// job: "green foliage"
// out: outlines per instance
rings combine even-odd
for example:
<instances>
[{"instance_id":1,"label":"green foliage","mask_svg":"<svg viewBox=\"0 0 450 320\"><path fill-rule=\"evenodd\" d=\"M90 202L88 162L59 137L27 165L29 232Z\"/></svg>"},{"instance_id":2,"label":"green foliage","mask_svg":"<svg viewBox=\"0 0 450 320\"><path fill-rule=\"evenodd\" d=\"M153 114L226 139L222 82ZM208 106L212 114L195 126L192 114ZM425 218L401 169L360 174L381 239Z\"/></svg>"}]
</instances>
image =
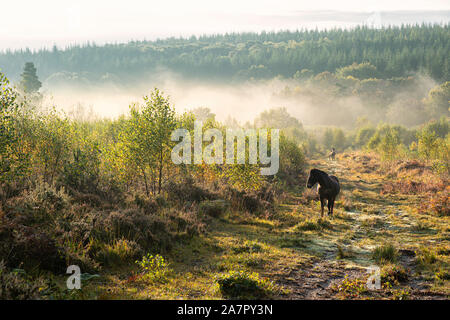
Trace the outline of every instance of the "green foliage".
<instances>
[{"instance_id":1,"label":"green foliage","mask_svg":"<svg viewBox=\"0 0 450 320\"><path fill-rule=\"evenodd\" d=\"M359 148L365 146L369 141L374 134L375 134L376 130L374 127L370 126L365 126L358 129L356 135L354 145Z\"/></svg>"},{"instance_id":2,"label":"green foliage","mask_svg":"<svg viewBox=\"0 0 450 320\"><path fill-rule=\"evenodd\" d=\"M304 221L303 221L296 226L296 230L301 231L319 231L323 229L332 229L332 225L331 224L328 220L320 218L316 219L308 219Z\"/></svg>"},{"instance_id":3,"label":"green foliage","mask_svg":"<svg viewBox=\"0 0 450 320\"><path fill-rule=\"evenodd\" d=\"M437 281L441 281L450 280L450 273L447 271L442 269L435 272L435 278Z\"/></svg>"},{"instance_id":4,"label":"green foliage","mask_svg":"<svg viewBox=\"0 0 450 320\"><path fill-rule=\"evenodd\" d=\"M450 144L449 123L447 119L441 117L440 121L432 121L426 125L420 130L417 133L417 143L413 142L410 146L410 150L413 152L419 157L427 161L432 161L433 170L439 174L447 175L450 171Z\"/></svg>"},{"instance_id":5,"label":"green foliage","mask_svg":"<svg viewBox=\"0 0 450 320\"><path fill-rule=\"evenodd\" d=\"M18 105L18 95L17 91L13 89L10 85L9 81L6 77L4 73L0 72L0 88L1 92L0 99L0 109L2 113L8 113L12 111L17 109Z\"/></svg>"},{"instance_id":6,"label":"green foliage","mask_svg":"<svg viewBox=\"0 0 450 320\"><path fill-rule=\"evenodd\" d=\"M143 280L154 282L159 282L163 283L168 281L168 276L172 271L169 267L169 263L160 255L158 254L155 256L148 254L142 257L142 260L135 262L140 266Z\"/></svg>"},{"instance_id":7,"label":"green foliage","mask_svg":"<svg viewBox=\"0 0 450 320\"><path fill-rule=\"evenodd\" d=\"M252 241L246 240L245 242L237 246L232 248L233 252L238 253L257 253L262 251L263 250L261 245L257 242L256 241Z\"/></svg>"},{"instance_id":8,"label":"green foliage","mask_svg":"<svg viewBox=\"0 0 450 320\"><path fill-rule=\"evenodd\" d=\"M199 205L199 211L201 214L205 214L216 218L224 214L229 207L229 203L224 200L208 200L206 201L202 201Z\"/></svg>"},{"instance_id":9,"label":"green foliage","mask_svg":"<svg viewBox=\"0 0 450 320\"><path fill-rule=\"evenodd\" d=\"M339 128L335 128L333 131L333 147L337 149L337 150L341 150L345 149L346 145L347 145L346 140L346 138L343 130Z\"/></svg>"},{"instance_id":10,"label":"green foliage","mask_svg":"<svg viewBox=\"0 0 450 320\"><path fill-rule=\"evenodd\" d=\"M379 78L378 77L378 73L375 66L374 66L368 62L363 62L365 63L356 64L358 63L353 63L352 65L341 68L339 68L336 72L337 75L344 78L349 77L353 77L359 79Z\"/></svg>"},{"instance_id":11,"label":"green foliage","mask_svg":"<svg viewBox=\"0 0 450 320\"><path fill-rule=\"evenodd\" d=\"M301 70L296 72L293 76L294 79L301 80L306 80L310 78L314 75L313 71L308 69L303 69Z\"/></svg>"},{"instance_id":12,"label":"green foliage","mask_svg":"<svg viewBox=\"0 0 450 320\"><path fill-rule=\"evenodd\" d=\"M41 83L38 78L36 72L37 71L33 63L31 62L26 62L24 68L23 72L21 75L20 87L22 88L24 92L28 94L37 92L40 88L42 84Z\"/></svg>"},{"instance_id":13,"label":"green foliage","mask_svg":"<svg viewBox=\"0 0 450 320\"><path fill-rule=\"evenodd\" d=\"M17 123L15 116L18 110L22 106L19 102L19 93L9 85L9 81L4 74L0 72L0 183L10 183L25 175L28 165L29 156L21 148L21 144L23 144L21 133L17 129Z\"/></svg>"},{"instance_id":14,"label":"green foliage","mask_svg":"<svg viewBox=\"0 0 450 320\"><path fill-rule=\"evenodd\" d=\"M360 279L350 279L347 274L344 279L342 281L336 288L337 291L342 293L345 297L352 298L357 298L366 293L369 290L367 290L365 281L364 281Z\"/></svg>"},{"instance_id":15,"label":"green foliage","mask_svg":"<svg viewBox=\"0 0 450 320\"><path fill-rule=\"evenodd\" d=\"M436 158L439 152L439 141L435 131L432 131L426 128L418 133L418 142L417 147L419 156L427 160L431 159Z\"/></svg>"},{"instance_id":16,"label":"green foliage","mask_svg":"<svg viewBox=\"0 0 450 320\"><path fill-rule=\"evenodd\" d=\"M215 114L211 112L211 111L209 108L205 107L197 107L191 111L195 118L195 120L201 121L214 120L215 120Z\"/></svg>"},{"instance_id":17,"label":"green foliage","mask_svg":"<svg viewBox=\"0 0 450 320\"><path fill-rule=\"evenodd\" d=\"M447 56L449 25L410 25L410 26L374 28L358 27L348 30L343 29L236 33L186 38L171 38L153 41L131 41L125 44L110 44L103 46L89 44L71 47L65 50L53 49L43 49L31 52L27 50L0 53L0 64L5 72L13 79L17 79L21 71L23 61L32 60L39 66L39 73L42 78L52 77L59 83L80 84L86 86L96 82L133 85L133 81L149 74L154 75L160 70L171 70L186 77L212 80L237 81L274 77L278 75L289 78L296 74L296 78L308 79L312 74L316 75L324 71L333 72L338 69L350 66L349 74L363 78L372 77L375 67L379 78L389 78L406 76L411 72L423 71L438 81L448 81L450 76Z\"/></svg>"},{"instance_id":18,"label":"green foliage","mask_svg":"<svg viewBox=\"0 0 450 320\"><path fill-rule=\"evenodd\" d=\"M42 176L51 183L54 181L54 177L61 173L62 164L68 160L71 145L73 137L69 121L68 119L61 116L54 108L52 111L39 117L35 121L35 131L32 137L35 151L34 158L37 166L40 168Z\"/></svg>"},{"instance_id":19,"label":"green foliage","mask_svg":"<svg viewBox=\"0 0 450 320\"><path fill-rule=\"evenodd\" d=\"M390 291L393 296L393 299L396 300L405 300L409 299L410 295L410 291L406 289L391 289Z\"/></svg>"},{"instance_id":20,"label":"green foliage","mask_svg":"<svg viewBox=\"0 0 450 320\"><path fill-rule=\"evenodd\" d=\"M324 132L323 134L322 143L326 150L331 150L329 149L334 148L341 151L347 146L347 143L344 131L340 128L331 128L327 127Z\"/></svg>"},{"instance_id":21,"label":"green foliage","mask_svg":"<svg viewBox=\"0 0 450 320\"><path fill-rule=\"evenodd\" d=\"M89 193L94 193L98 191L98 187L100 176L100 151L98 143L93 141L85 141L78 148L74 149L72 159L65 163L62 175L62 179L64 184L78 191Z\"/></svg>"},{"instance_id":22,"label":"green foliage","mask_svg":"<svg viewBox=\"0 0 450 320\"><path fill-rule=\"evenodd\" d=\"M393 263L396 261L398 253L396 248L391 244L386 244L376 247L372 252L372 259L376 261L376 262L380 264L384 264L389 262Z\"/></svg>"},{"instance_id":23,"label":"green foliage","mask_svg":"<svg viewBox=\"0 0 450 320\"><path fill-rule=\"evenodd\" d=\"M144 97L144 105L130 105L131 117L122 136L122 140L127 151L122 155L126 157L126 162L138 168L144 181L147 195L150 194L148 174L152 181L157 181L157 190L152 190L160 194L162 184L164 167L170 156L170 148L173 144L171 141L170 136L176 125L175 112L168 99L164 97L162 92L155 88L150 95Z\"/></svg>"},{"instance_id":24,"label":"green foliage","mask_svg":"<svg viewBox=\"0 0 450 320\"><path fill-rule=\"evenodd\" d=\"M333 145L334 141L333 136L333 132L331 128L327 128L324 133L322 142L326 149L330 149Z\"/></svg>"},{"instance_id":25,"label":"green foliage","mask_svg":"<svg viewBox=\"0 0 450 320\"><path fill-rule=\"evenodd\" d=\"M388 161L393 160L399 157L406 152L406 146L408 146L414 141L414 137L417 132L414 130L410 130L402 126L396 125L380 124L375 131L368 141L366 147L370 150L378 152L381 155L382 159Z\"/></svg>"},{"instance_id":26,"label":"green foliage","mask_svg":"<svg viewBox=\"0 0 450 320\"><path fill-rule=\"evenodd\" d=\"M46 213L55 213L61 210L69 205L70 199L66 192L64 187L57 188L55 185L51 185L42 179L36 181L36 185L31 189L25 190L23 194L24 199L25 203L32 207L37 207L41 209L45 209Z\"/></svg>"},{"instance_id":27,"label":"green foliage","mask_svg":"<svg viewBox=\"0 0 450 320\"><path fill-rule=\"evenodd\" d=\"M256 272L251 273L244 271L232 271L228 273L218 276L216 280L219 286L219 290L224 297L230 299L259 299L270 298L278 289L274 283L265 278L261 278Z\"/></svg>"},{"instance_id":28,"label":"green foliage","mask_svg":"<svg viewBox=\"0 0 450 320\"><path fill-rule=\"evenodd\" d=\"M392 160L397 157L398 157L399 147L400 142L399 137L397 131L391 129L385 133L384 137L382 137L378 147L381 154L383 160Z\"/></svg>"},{"instance_id":29,"label":"green foliage","mask_svg":"<svg viewBox=\"0 0 450 320\"><path fill-rule=\"evenodd\" d=\"M283 134L281 134L279 144L279 171L276 176L278 177L288 185L297 185L300 175L302 175L306 165L306 159L303 151L296 142L288 138Z\"/></svg>"},{"instance_id":30,"label":"green foliage","mask_svg":"<svg viewBox=\"0 0 450 320\"><path fill-rule=\"evenodd\" d=\"M422 247L415 251L416 258L416 262L421 269L426 270L433 270L438 260L436 253L434 250L424 247Z\"/></svg>"},{"instance_id":31,"label":"green foliage","mask_svg":"<svg viewBox=\"0 0 450 320\"><path fill-rule=\"evenodd\" d=\"M5 266L3 261L0 261L0 300L21 300L40 299L41 297L40 291L43 285L42 279L33 280L28 277L26 273L22 270L17 269L9 272Z\"/></svg>"},{"instance_id":32,"label":"green foliage","mask_svg":"<svg viewBox=\"0 0 450 320\"><path fill-rule=\"evenodd\" d=\"M118 239L113 242L113 244L106 244L102 249L97 255L97 260L104 265L111 266L119 266L131 262L135 259L140 256L142 251L140 247L136 242L125 239Z\"/></svg>"},{"instance_id":33,"label":"green foliage","mask_svg":"<svg viewBox=\"0 0 450 320\"><path fill-rule=\"evenodd\" d=\"M450 81L446 81L446 82L439 85L430 90L428 96L425 101L431 115L435 117L442 115L449 116L450 114Z\"/></svg>"},{"instance_id":34,"label":"green foliage","mask_svg":"<svg viewBox=\"0 0 450 320\"><path fill-rule=\"evenodd\" d=\"M277 129L290 128L290 127L302 129L302 125L299 120L293 117L288 113L286 108L275 108L263 112L254 120L255 128L273 128Z\"/></svg>"},{"instance_id":35,"label":"green foliage","mask_svg":"<svg viewBox=\"0 0 450 320\"><path fill-rule=\"evenodd\" d=\"M430 121L430 122L423 126L422 130L425 131L435 132L436 136L440 138L444 138L449 134L450 130L450 120L443 116L437 121L435 120Z\"/></svg>"},{"instance_id":36,"label":"green foliage","mask_svg":"<svg viewBox=\"0 0 450 320\"><path fill-rule=\"evenodd\" d=\"M384 283L389 282L390 284L399 285L399 283L404 282L408 280L408 273L406 269L400 265L392 264L387 264L382 267L380 277L381 275L381 282Z\"/></svg>"}]
</instances>

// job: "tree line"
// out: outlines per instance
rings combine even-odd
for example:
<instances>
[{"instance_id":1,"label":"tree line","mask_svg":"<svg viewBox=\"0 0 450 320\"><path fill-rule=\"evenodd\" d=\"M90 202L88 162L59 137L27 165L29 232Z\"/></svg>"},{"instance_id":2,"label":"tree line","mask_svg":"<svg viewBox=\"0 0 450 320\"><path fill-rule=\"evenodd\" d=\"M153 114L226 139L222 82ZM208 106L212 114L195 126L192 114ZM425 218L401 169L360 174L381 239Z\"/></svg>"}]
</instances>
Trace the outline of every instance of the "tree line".
<instances>
[{"instance_id":1,"label":"tree line","mask_svg":"<svg viewBox=\"0 0 450 320\"><path fill-rule=\"evenodd\" d=\"M0 53L0 69L12 80L17 80L26 62L33 61L39 71L39 77L44 80L52 77L56 80L90 81L97 82L111 81L121 83L137 81L142 76L154 75L162 70L169 70L193 79L204 79L221 81L259 79L278 77L292 78L296 75L316 75L323 72L332 72L353 64L370 63L374 68L369 76L373 78L387 79L395 77L405 77L415 72L421 72L428 75L440 83L450 80L449 41L449 25L422 25L389 26L378 29L360 26L349 30L340 29L324 30L299 30L295 31L234 33L185 38L171 38L153 41L132 41L121 44L108 44L100 46L93 43L70 46L62 50L56 47L34 51L27 49L13 51L9 50Z\"/></svg>"}]
</instances>

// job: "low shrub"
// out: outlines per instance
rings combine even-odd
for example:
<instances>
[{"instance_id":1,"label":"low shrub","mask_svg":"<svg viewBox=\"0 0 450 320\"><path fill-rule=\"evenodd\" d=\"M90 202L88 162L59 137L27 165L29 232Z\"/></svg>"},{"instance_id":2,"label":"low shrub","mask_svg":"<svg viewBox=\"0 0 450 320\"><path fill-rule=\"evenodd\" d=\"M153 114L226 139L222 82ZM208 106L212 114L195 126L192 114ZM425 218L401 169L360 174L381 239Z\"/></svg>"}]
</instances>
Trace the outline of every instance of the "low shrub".
<instances>
[{"instance_id":1,"label":"low shrub","mask_svg":"<svg viewBox=\"0 0 450 320\"><path fill-rule=\"evenodd\" d=\"M447 186L445 190L437 192L436 194L432 196L429 202L425 204L426 208L433 213L434 213L439 216L450 216L450 186Z\"/></svg>"},{"instance_id":2,"label":"low shrub","mask_svg":"<svg viewBox=\"0 0 450 320\"><path fill-rule=\"evenodd\" d=\"M38 181L35 187L32 187L23 191L19 196L8 199L5 204L4 209L7 217L19 224L30 226L37 224L49 224L55 216L60 215L65 209L69 207L70 201L70 197L65 192L64 188L58 188L43 181Z\"/></svg>"},{"instance_id":3,"label":"low shrub","mask_svg":"<svg viewBox=\"0 0 450 320\"><path fill-rule=\"evenodd\" d=\"M217 277L217 282L221 293L225 298L234 299L259 299L270 298L276 293L277 289L274 283L265 278L261 278L258 273L251 273L244 271L232 271L226 274L223 274Z\"/></svg>"},{"instance_id":4,"label":"low shrub","mask_svg":"<svg viewBox=\"0 0 450 320\"><path fill-rule=\"evenodd\" d=\"M230 202L233 209L240 211L245 211L251 213L260 213L264 211L272 211L275 199L275 191L271 187L266 185L262 185L258 191L246 191L244 190L240 191L233 188L227 188L224 192L225 196Z\"/></svg>"},{"instance_id":5,"label":"low shrub","mask_svg":"<svg viewBox=\"0 0 450 320\"><path fill-rule=\"evenodd\" d=\"M199 206L199 212L202 214L208 215L212 217L216 217L216 218L222 215L229 208L229 204L227 201L223 200L208 200L201 202Z\"/></svg>"},{"instance_id":6,"label":"low shrub","mask_svg":"<svg viewBox=\"0 0 450 320\"><path fill-rule=\"evenodd\" d=\"M202 188L194 184L193 178L187 178L182 182L178 183L171 181L164 187L168 195L168 200L174 202L181 204L188 202L200 202L204 200L212 200L216 198L216 195L212 193L208 190Z\"/></svg>"},{"instance_id":7,"label":"low shrub","mask_svg":"<svg viewBox=\"0 0 450 320\"><path fill-rule=\"evenodd\" d=\"M153 214L157 212L159 208L158 202L154 199L150 199L144 196L139 196L141 195L136 194L134 200L135 204L141 209L142 209L145 214Z\"/></svg>"},{"instance_id":8,"label":"low shrub","mask_svg":"<svg viewBox=\"0 0 450 320\"><path fill-rule=\"evenodd\" d=\"M168 221L158 215L146 215L140 210L129 209L121 211L114 211L110 213L100 213L95 216L95 223L92 232L94 238L110 244L117 239L125 239L134 241L140 245L143 249L168 250L171 248L173 237L169 230Z\"/></svg>"},{"instance_id":9,"label":"low shrub","mask_svg":"<svg viewBox=\"0 0 450 320\"><path fill-rule=\"evenodd\" d=\"M34 227L30 227L17 224L4 219L0 225L0 256L4 259L4 263L9 267L15 268L19 266L26 269L33 269L37 267L47 270L57 272L62 272L65 266L64 255L62 248L58 246L56 242L45 232L41 231Z\"/></svg>"},{"instance_id":10,"label":"low shrub","mask_svg":"<svg viewBox=\"0 0 450 320\"><path fill-rule=\"evenodd\" d=\"M180 210L173 209L166 215L170 222L169 224L171 231L177 233L178 236L186 235L188 238L204 233L206 228L205 223L202 222L198 216L195 211L189 211L185 212Z\"/></svg>"},{"instance_id":11,"label":"low shrub","mask_svg":"<svg viewBox=\"0 0 450 320\"><path fill-rule=\"evenodd\" d=\"M168 281L168 275L173 271L169 268L169 264L162 256L158 254L155 256L148 254L143 256L141 260L134 262L140 266L141 270L142 279L147 281L158 282L163 282L163 283Z\"/></svg>"},{"instance_id":12,"label":"low shrub","mask_svg":"<svg viewBox=\"0 0 450 320\"><path fill-rule=\"evenodd\" d=\"M405 178L399 181L388 181L384 183L381 190L381 194L417 194L432 193L436 193L443 190L446 186L438 179L435 181L427 181L413 180L409 178Z\"/></svg>"},{"instance_id":13,"label":"low shrub","mask_svg":"<svg viewBox=\"0 0 450 320\"><path fill-rule=\"evenodd\" d=\"M347 274L340 284L334 287L333 286L333 290L343 294L345 298L358 298L362 295L368 291L365 280L359 279L350 279Z\"/></svg>"},{"instance_id":14,"label":"low shrub","mask_svg":"<svg viewBox=\"0 0 450 320\"><path fill-rule=\"evenodd\" d=\"M177 209L166 209L154 214L147 214L141 209L127 209L110 212L99 212L94 215L91 237L102 242L111 244L120 239L132 240L144 250L161 252L170 250L174 241L182 237L183 239L192 237L205 231L205 225L197 216L196 212L187 212Z\"/></svg>"},{"instance_id":15,"label":"low shrub","mask_svg":"<svg viewBox=\"0 0 450 320\"><path fill-rule=\"evenodd\" d=\"M82 193L75 190L71 190L70 193L72 197L72 202L75 203L81 203L89 205L91 207L100 207L104 205L104 204L100 196L96 194L86 193Z\"/></svg>"},{"instance_id":16,"label":"low shrub","mask_svg":"<svg viewBox=\"0 0 450 320\"><path fill-rule=\"evenodd\" d=\"M408 273L406 269L400 265L392 264L387 264L382 267L381 272L381 281L384 283L388 282L392 284L398 285L399 283L404 282L408 280Z\"/></svg>"},{"instance_id":17,"label":"low shrub","mask_svg":"<svg viewBox=\"0 0 450 320\"><path fill-rule=\"evenodd\" d=\"M24 199L35 206L39 206L44 208L52 212L61 210L66 207L70 203L70 198L65 191L64 187L58 188L43 181L39 180L34 188L24 191L23 195Z\"/></svg>"},{"instance_id":18,"label":"low shrub","mask_svg":"<svg viewBox=\"0 0 450 320\"><path fill-rule=\"evenodd\" d=\"M40 290L43 285L43 281L40 279L34 280L28 279L26 275L23 270L18 270L8 271L3 261L0 261L0 300L20 300L41 299Z\"/></svg>"},{"instance_id":19,"label":"low shrub","mask_svg":"<svg viewBox=\"0 0 450 320\"><path fill-rule=\"evenodd\" d=\"M82 272L93 273L98 272L101 268L100 264L96 260L95 262L95 257L91 257L88 250L84 250L84 248L67 248L65 253L66 255L66 266L75 265L79 266Z\"/></svg>"},{"instance_id":20,"label":"low shrub","mask_svg":"<svg viewBox=\"0 0 450 320\"><path fill-rule=\"evenodd\" d=\"M319 196L316 190L312 188L311 189L307 188L305 188L300 199L301 203L305 205L307 205L312 201L317 201L319 200Z\"/></svg>"}]
</instances>

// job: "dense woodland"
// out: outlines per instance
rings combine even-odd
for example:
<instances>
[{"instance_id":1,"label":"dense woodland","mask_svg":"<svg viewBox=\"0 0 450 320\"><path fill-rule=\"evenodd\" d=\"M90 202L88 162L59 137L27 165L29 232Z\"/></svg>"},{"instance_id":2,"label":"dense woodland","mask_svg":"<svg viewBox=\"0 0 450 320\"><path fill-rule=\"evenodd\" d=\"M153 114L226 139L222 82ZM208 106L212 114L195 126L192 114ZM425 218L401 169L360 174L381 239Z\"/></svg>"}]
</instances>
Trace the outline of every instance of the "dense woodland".
<instances>
[{"instance_id":1,"label":"dense woodland","mask_svg":"<svg viewBox=\"0 0 450 320\"><path fill-rule=\"evenodd\" d=\"M25 63L32 60L39 71L38 75L41 79L59 81L67 80L96 83L101 82L115 82L123 85L139 81L144 77L151 77L162 71L171 71L190 79L202 79L223 81L273 78L279 76L287 78L315 75L325 71L334 73L337 69L356 63L368 62L376 68L372 72L359 75L361 79L372 78L388 79L395 77L406 77L417 72L428 75L440 83L450 80L450 41L449 25L416 25L415 26L387 27L376 29L358 27L348 30L337 29L329 30L310 30L212 35L187 38L174 38L152 41L137 41L121 44L96 45L92 43L71 46L63 50L56 47L34 51L28 49L15 51L8 50L0 54L0 68L13 81L17 81Z\"/></svg>"}]
</instances>

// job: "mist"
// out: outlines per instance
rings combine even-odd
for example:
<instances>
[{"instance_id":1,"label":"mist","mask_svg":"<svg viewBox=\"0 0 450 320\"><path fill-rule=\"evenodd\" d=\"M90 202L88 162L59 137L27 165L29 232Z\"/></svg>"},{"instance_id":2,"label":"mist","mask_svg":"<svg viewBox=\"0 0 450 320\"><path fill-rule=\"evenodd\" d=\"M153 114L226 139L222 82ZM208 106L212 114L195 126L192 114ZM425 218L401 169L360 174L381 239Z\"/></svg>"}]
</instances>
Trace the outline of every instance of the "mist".
<instances>
[{"instance_id":1,"label":"mist","mask_svg":"<svg viewBox=\"0 0 450 320\"><path fill-rule=\"evenodd\" d=\"M429 77L418 73L412 77L409 84L394 92L387 105L382 108L374 107L374 99L383 98L384 93L379 97L365 97L354 93L335 95L335 86L319 84L311 80L301 82L290 79L253 80L241 83L208 83L204 81L187 80L173 73L164 72L150 79L144 79L131 86L120 86L113 83L99 84L75 84L61 82L53 83L46 81L42 91L44 95L43 105L53 106L67 113L72 113L81 107L88 110L97 117L106 118L115 118L128 113L130 104L143 102L143 97L151 92L156 87L167 95L178 114L199 107L208 107L216 116L216 120L223 122L230 117L242 124L253 121L261 112L274 108L285 107L290 114L301 121L302 125L325 125L351 128L359 117L368 117L374 124L380 121L411 126L423 123L425 119L423 100L427 94L437 83Z\"/></svg>"},{"instance_id":2,"label":"mist","mask_svg":"<svg viewBox=\"0 0 450 320\"><path fill-rule=\"evenodd\" d=\"M241 84L222 84L183 80L175 75L166 74L165 76L160 76L158 80L144 80L130 88L125 88L112 85L97 85L88 87L84 86L65 84L54 86L44 83L44 104L53 105L67 112L71 111L76 105L82 105L93 110L99 117L115 118L128 112L130 104L143 102L143 96L148 94L156 87L170 97L170 101L178 113L182 113L198 107L208 107L215 114L217 120L224 121L230 116L241 122L252 121L260 113L265 110L290 104L293 112L302 104L293 105L291 101L276 95L287 85L291 85L291 81L274 80L268 81L249 82ZM298 109L297 116L301 117L302 113Z\"/></svg>"}]
</instances>

